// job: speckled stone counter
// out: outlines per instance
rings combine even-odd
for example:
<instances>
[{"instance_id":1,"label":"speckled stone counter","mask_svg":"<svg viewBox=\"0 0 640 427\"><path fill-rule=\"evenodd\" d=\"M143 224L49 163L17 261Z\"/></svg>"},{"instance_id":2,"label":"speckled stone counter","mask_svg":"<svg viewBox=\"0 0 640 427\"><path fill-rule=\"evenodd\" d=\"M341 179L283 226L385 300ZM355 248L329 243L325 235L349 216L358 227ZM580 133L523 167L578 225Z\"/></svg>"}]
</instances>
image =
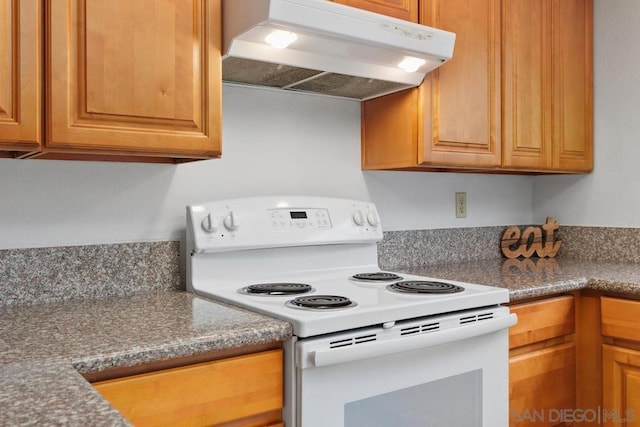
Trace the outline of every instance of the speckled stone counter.
<instances>
[{"instance_id":1,"label":"speckled stone counter","mask_svg":"<svg viewBox=\"0 0 640 427\"><path fill-rule=\"evenodd\" d=\"M100 395L87 381L68 364L42 361L31 361L0 366L0 425L7 426L110 426L131 426L129 422L107 402Z\"/></svg>"},{"instance_id":2,"label":"speckled stone counter","mask_svg":"<svg viewBox=\"0 0 640 427\"><path fill-rule=\"evenodd\" d=\"M145 363L286 340L292 335L291 326L287 323L181 292L149 292L126 297L84 300L72 302L0 307L0 425L127 425L125 421L93 389L79 374L133 366Z\"/></svg>"},{"instance_id":3,"label":"speckled stone counter","mask_svg":"<svg viewBox=\"0 0 640 427\"><path fill-rule=\"evenodd\" d=\"M510 259L498 258L480 261L420 266L394 266L391 270L437 278L461 281L501 287L509 289L511 301L515 301L557 294L586 288L611 293L640 297L640 265L633 263L594 262L585 260L556 258L544 259Z\"/></svg>"},{"instance_id":4,"label":"speckled stone counter","mask_svg":"<svg viewBox=\"0 0 640 427\"><path fill-rule=\"evenodd\" d=\"M0 250L0 306L32 304L70 301L80 299L115 297L132 295L140 292L184 290L179 273L179 241L167 241L165 242L152 242L99 245Z\"/></svg>"}]
</instances>

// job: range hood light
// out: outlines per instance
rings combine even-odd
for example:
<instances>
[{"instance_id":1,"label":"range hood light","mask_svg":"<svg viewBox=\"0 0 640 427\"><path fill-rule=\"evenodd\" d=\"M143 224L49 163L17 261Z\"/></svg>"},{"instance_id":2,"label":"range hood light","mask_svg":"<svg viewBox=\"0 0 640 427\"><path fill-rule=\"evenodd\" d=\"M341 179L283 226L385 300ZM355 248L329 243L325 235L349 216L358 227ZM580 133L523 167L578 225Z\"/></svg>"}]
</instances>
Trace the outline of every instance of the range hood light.
<instances>
[{"instance_id":1,"label":"range hood light","mask_svg":"<svg viewBox=\"0 0 640 427\"><path fill-rule=\"evenodd\" d=\"M267 43L277 49L284 49L297 40L297 36L294 32L280 30L276 30L269 34L265 39Z\"/></svg>"},{"instance_id":2,"label":"range hood light","mask_svg":"<svg viewBox=\"0 0 640 427\"><path fill-rule=\"evenodd\" d=\"M405 57L398 65L398 67L409 73L417 71L420 67L426 63L424 59L413 57Z\"/></svg>"}]
</instances>

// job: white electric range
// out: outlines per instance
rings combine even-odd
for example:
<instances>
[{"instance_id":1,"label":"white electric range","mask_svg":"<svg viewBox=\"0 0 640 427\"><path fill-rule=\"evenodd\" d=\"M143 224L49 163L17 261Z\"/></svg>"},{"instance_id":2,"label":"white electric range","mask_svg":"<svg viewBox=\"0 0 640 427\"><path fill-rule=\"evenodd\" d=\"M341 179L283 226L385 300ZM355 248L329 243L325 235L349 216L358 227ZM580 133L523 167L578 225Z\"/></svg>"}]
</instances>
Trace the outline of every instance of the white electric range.
<instances>
[{"instance_id":1,"label":"white electric range","mask_svg":"<svg viewBox=\"0 0 640 427\"><path fill-rule=\"evenodd\" d=\"M187 285L189 291L233 304L290 322L295 336L285 344L285 420L287 426L434 425L461 426L504 426L508 425L507 366L507 328L517 320L502 303L508 302L508 290L500 288L379 270L377 258L377 243L383 236L376 206L368 202L331 198L288 196L273 196L214 201L187 207ZM441 392L450 388L455 395L469 393L467 408L451 407ZM443 363L460 359L453 369ZM372 383L368 379L374 370L378 379ZM425 404L424 396L431 396L433 404Z\"/></svg>"}]
</instances>

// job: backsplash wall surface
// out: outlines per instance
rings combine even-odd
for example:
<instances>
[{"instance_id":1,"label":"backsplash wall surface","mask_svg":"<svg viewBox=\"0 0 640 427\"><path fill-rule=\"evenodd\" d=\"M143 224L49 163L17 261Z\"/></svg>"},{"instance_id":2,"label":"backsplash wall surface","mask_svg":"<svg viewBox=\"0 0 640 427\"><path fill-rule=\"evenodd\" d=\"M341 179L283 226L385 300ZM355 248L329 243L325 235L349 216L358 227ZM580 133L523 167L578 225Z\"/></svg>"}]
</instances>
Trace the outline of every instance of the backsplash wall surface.
<instances>
[{"instance_id":1,"label":"backsplash wall surface","mask_svg":"<svg viewBox=\"0 0 640 427\"><path fill-rule=\"evenodd\" d=\"M501 258L499 240L506 227L500 226L489 227L424 230L385 232L383 241L378 244L378 252L379 264L382 269L392 270L399 267L420 266Z\"/></svg>"},{"instance_id":2,"label":"backsplash wall surface","mask_svg":"<svg viewBox=\"0 0 640 427\"><path fill-rule=\"evenodd\" d=\"M58 302L77 299L122 296L148 291L167 291L184 289L180 277L179 243L173 241L165 242L61 247L26 249L0 250L0 305L31 304L45 302Z\"/></svg>"},{"instance_id":3,"label":"backsplash wall surface","mask_svg":"<svg viewBox=\"0 0 640 427\"><path fill-rule=\"evenodd\" d=\"M143 292L184 290L184 280L181 274L180 242L176 241L163 242L81 246L29 249L0 250L0 305L13 305L130 295ZM378 244L379 267L389 270L470 262L478 264L503 259L498 244L506 226L459 228L385 232L383 241ZM562 227L556 236L564 242L558 258L617 262L640 263L640 229L588 227Z\"/></svg>"}]
</instances>

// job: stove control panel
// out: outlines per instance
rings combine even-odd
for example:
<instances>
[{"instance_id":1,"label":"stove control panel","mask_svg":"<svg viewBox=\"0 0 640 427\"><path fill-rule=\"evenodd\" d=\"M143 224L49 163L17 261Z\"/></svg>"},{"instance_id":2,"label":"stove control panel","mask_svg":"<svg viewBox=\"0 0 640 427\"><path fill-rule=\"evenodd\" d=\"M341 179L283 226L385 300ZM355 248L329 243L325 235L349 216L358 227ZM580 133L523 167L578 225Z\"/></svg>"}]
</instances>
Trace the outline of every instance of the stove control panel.
<instances>
[{"instance_id":1,"label":"stove control panel","mask_svg":"<svg viewBox=\"0 0 640 427\"><path fill-rule=\"evenodd\" d=\"M311 208L307 209L294 210L288 209L273 209L267 211L268 220L274 230L287 231L295 231L309 229L323 230L331 228L331 221L328 209Z\"/></svg>"},{"instance_id":2,"label":"stove control panel","mask_svg":"<svg viewBox=\"0 0 640 427\"><path fill-rule=\"evenodd\" d=\"M216 252L275 247L354 243L370 243L382 240L382 231L375 205L369 202L320 197L286 196L288 197L262 197L231 199L187 206L187 242L193 252Z\"/></svg>"}]
</instances>

